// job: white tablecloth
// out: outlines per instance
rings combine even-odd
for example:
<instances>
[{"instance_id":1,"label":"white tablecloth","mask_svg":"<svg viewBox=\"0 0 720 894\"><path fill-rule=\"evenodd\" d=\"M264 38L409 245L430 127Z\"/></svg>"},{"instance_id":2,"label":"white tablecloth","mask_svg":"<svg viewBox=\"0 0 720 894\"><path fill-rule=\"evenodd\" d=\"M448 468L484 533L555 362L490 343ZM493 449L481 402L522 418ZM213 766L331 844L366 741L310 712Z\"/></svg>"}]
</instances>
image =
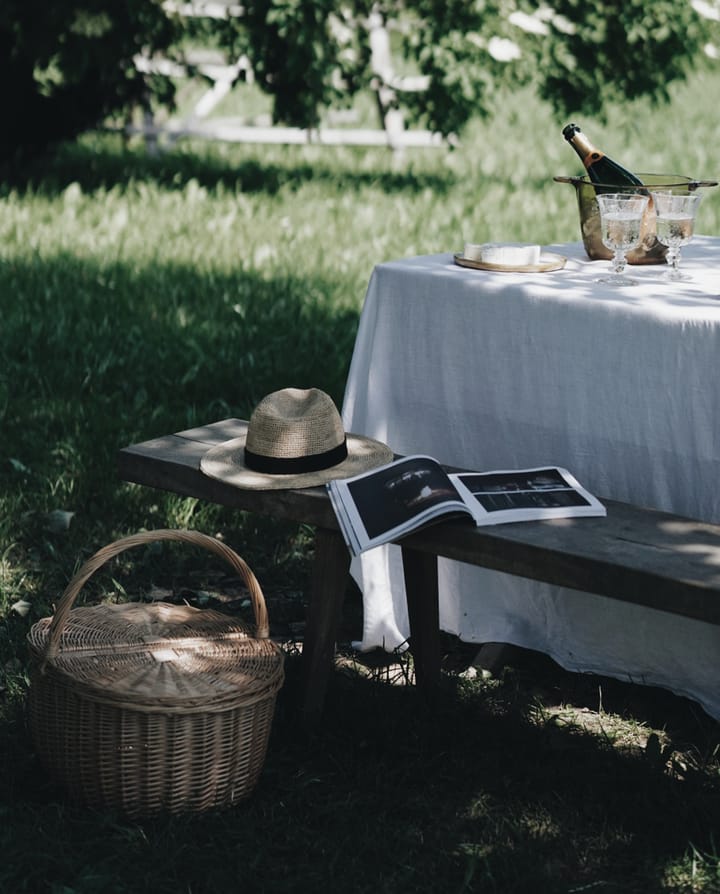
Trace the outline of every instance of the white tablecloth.
<instances>
[{"instance_id":1,"label":"white tablecloth","mask_svg":"<svg viewBox=\"0 0 720 894\"><path fill-rule=\"evenodd\" d=\"M597 495L720 523L720 239L699 235L683 252L683 265L695 280L677 285L661 281L666 266L630 267L641 285L617 290L594 282L610 263L588 261L580 243L549 247L569 259L563 271L538 274L494 273L460 268L449 253L380 264L372 273L360 322L343 407L345 429L382 439L398 453L429 453L445 463L478 470L504 469L553 464L566 467ZM700 701L711 715L720 719L720 627L444 560L440 564L440 626L469 642L503 642L540 650L568 669L593 672L664 687ZM354 562L353 571L364 593L363 649L401 647L409 633L398 546L373 549Z\"/></svg>"}]
</instances>

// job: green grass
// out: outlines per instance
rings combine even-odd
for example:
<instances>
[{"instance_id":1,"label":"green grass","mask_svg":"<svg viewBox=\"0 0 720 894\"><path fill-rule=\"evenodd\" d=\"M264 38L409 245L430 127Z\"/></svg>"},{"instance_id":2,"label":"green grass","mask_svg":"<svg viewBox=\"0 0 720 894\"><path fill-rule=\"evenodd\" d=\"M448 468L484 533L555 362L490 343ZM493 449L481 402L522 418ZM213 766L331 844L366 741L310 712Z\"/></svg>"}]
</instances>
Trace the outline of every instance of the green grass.
<instances>
[{"instance_id":1,"label":"green grass","mask_svg":"<svg viewBox=\"0 0 720 894\"><path fill-rule=\"evenodd\" d=\"M100 546L140 528L181 526L220 534L250 561L269 597L273 627L290 638L302 623L312 539L309 533L117 481L114 454L122 445L232 415L246 416L264 393L289 385L322 387L340 404L364 292L374 264L401 256L456 250L465 240L514 239L548 243L579 239L574 193L551 178L579 170L559 133L562 125L544 104L525 92L508 98L491 122L475 122L456 151L410 150L400 162L384 151L347 148L186 145L149 159L139 143L124 148L116 136L94 135L0 181L0 753L0 892L93 892L353 891L358 892L720 892L720 769L718 727L689 702L652 690L563 673L548 661L525 658L493 680L447 674L441 713L429 715L411 688L390 683L391 671L340 668L333 678L325 720L314 738L300 734L292 704L298 669L291 655L261 786L253 800L227 814L136 823L67 805L38 766L23 721L27 660L24 637L32 622L50 613L77 563ZM614 111L607 124L580 119L595 141L631 168L713 179L720 173L715 152L720 125L706 112L707 97L717 92L718 78L704 73L676 91L669 111L640 103ZM96 587L103 596L168 587L191 598L220 586L212 560L170 549L129 557ZM720 190L708 190L698 218L698 230L720 236ZM343 639L358 635L359 596L350 592ZM19 599L31 603L26 616L11 608Z\"/></svg>"}]
</instances>

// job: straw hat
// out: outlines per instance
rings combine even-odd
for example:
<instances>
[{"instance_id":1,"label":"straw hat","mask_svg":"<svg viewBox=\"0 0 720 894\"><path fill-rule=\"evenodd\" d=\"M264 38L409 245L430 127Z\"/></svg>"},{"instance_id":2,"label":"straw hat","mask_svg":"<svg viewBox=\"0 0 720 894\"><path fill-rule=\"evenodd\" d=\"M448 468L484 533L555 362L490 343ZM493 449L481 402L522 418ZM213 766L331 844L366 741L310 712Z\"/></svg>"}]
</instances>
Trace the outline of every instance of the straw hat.
<instances>
[{"instance_id":1,"label":"straw hat","mask_svg":"<svg viewBox=\"0 0 720 894\"><path fill-rule=\"evenodd\" d=\"M307 389L287 388L267 395L253 411L245 434L210 449L201 459L201 469L204 474L241 488L254 489L286 489L316 486L337 478L346 478L392 461L393 454L389 447L377 440L345 432L336 405L326 393L316 388Z\"/></svg>"}]
</instances>

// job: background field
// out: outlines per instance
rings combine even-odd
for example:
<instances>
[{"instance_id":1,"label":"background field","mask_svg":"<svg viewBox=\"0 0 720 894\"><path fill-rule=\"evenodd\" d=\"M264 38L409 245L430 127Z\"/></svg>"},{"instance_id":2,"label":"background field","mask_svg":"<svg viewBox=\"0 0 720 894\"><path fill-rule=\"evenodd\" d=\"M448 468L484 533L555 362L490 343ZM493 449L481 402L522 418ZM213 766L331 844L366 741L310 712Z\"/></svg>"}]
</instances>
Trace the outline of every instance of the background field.
<instances>
[{"instance_id":1,"label":"background field","mask_svg":"<svg viewBox=\"0 0 720 894\"><path fill-rule=\"evenodd\" d=\"M249 560L270 599L273 629L290 640L301 632L311 534L120 483L115 476L115 452L125 444L232 415L247 416L262 395L287 385L323 387L340 405L364 291L374 264L401 256L457 250L465 240L527 240L547 244L580 238L573 190L551 177L578 173L577 160L560 135L563 124L530 91L508 96L493 120L474 123L456 151L409 150L401 163L384 150L184 144L150 159L139 142L125 148L117 135L95 135L0 182L0 754L0 891L133 892L316 891L648 892L719 891L720 767L717 726L691 704L661 693L563 673L541 658L524 659L497 678L447 676L447 701L440 718L427 716L412 689L391 683L407 671L400 663L371 671L348 662L333 680L325 725L312 740L298 732L292 708L293 656L261 787L253 801L227 815L136 824L66 806L36 764L24 725L22 705L27 678L26 631L49 612L78 563L97 548L139 528L186 526L222 536ZM636 171L675 172L708 180L720 176L720 119L707 113L720 79L703 73L673 92L672 107L655 109L643 103L614 110L607 121L579 121L597 144ZM129 557L99 588L105 597L165 589L205 605L222 583L205 557L171 549ZM698 231L720 236L720 190L708 190L698 218ZM350 593L344 635L357 633L359 600Z\"/></svg>"}]
</instances>

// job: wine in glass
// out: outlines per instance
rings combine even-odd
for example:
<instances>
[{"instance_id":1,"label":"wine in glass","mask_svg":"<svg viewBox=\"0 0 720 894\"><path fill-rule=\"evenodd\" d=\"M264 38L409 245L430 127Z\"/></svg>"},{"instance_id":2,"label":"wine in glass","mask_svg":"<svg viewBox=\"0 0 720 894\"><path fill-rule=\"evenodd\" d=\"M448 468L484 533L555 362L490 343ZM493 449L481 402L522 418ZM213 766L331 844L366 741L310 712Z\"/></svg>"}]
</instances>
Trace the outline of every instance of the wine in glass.
<instances>
[{"instance_id":1,"label":"wine in glass","mask_svg":"<svg viewBox=\"0 0 720 894\"><path fill-rule=\"evenodd\" d=\"M691 240L694 233L694 223L701 197L700 193L675 194L669 191L651 192L656 214L656 234L658 241L668 248L667 261L671 266L662 278L672 281L690 280L691 276L680 270L680 258L681 248Z\"/></svg>"},{"instance_id":2,"label":"wine in glass","mask_svg":"<svg viewBox=\"0 0 720 894\"><path fill-rule=\"evenodd\" d=\"M637 281L624 273L627 261L626 254L641 242L641 225L649 199L648 195L640 193L607 193L596 196L600 212L602 243L613 252L611 273L596 280L616 286L634 285Z\"/></svg>"}]
</instances>

